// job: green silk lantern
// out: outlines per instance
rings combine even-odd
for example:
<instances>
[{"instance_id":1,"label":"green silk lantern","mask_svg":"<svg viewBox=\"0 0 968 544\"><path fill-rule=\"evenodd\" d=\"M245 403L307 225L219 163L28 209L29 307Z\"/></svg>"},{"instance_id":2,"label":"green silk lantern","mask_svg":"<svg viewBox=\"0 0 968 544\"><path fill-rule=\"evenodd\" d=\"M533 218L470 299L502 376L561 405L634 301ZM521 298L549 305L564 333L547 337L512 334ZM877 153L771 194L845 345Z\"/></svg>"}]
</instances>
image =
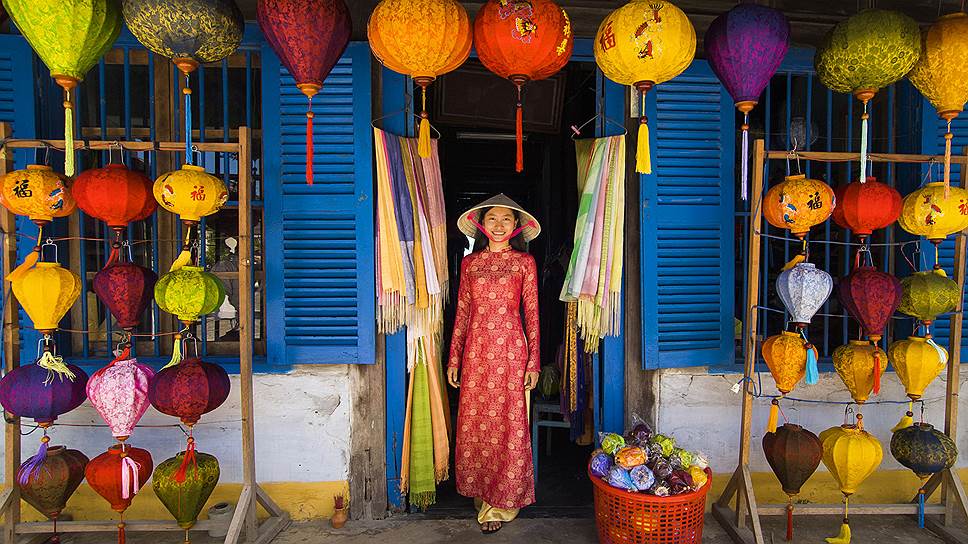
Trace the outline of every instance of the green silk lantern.
<instances>
[{"instance_id":1,"label":"green silk lantern","mask_svg":"<svg viewBox=\"0 0 968 544\"><path fill-rule=\"evenodd\" d=\"M200 317L216 311L223 301L225 296L224 284L214 275L205 271L200 267L185 266L177 270L164 274L157 282L155 286L155 299L159 307L164 311L174 315L187 326L198 321Z\"/></svg>"},{"instance_id":2,"label":"green silk lantern","mask_svg":"<svg viewBox=\"0 0 968 544\"><path fill-rule=\"evenodd\" d=\"M154 492L175 519L180 527L186 531L186 542L188 542L188 532L195 524L202 509L214 490L219 480L220 470L218 461L214 456L204 453L196 452L193 439L189 439L187 450L163 462L156 468L152 478Z\"/></svg>"},{"instance_id":3,"label":"green silk lantern","mask_svg":"<svg viewBox=\"0 0 968 544\"><path fill-rule=\"evenodd\" d=\"M122 20L118 2L110 0L3 0L4 6L15 24L50 71L51 75L64 92L65 123L64 127L65 147L65 175L71 176L75 175L74 154L74 131L72 91L83 79L86 74L111 47L120 32Z\"/></svg>"},{"instance_id":4,"label":"green silk lantern","mask_svg":"<svg viewBox=\"0 0 968 544\"><path fill-rule=\"evenodd\" d=\"M956 282L948 278L944 270L939 267L929 271L916 272L901 280L902 290L901 302L898 310L919 320L928 328L938 316L952 311L956 308L961 291Z\"/></svg>"}]
</instances>

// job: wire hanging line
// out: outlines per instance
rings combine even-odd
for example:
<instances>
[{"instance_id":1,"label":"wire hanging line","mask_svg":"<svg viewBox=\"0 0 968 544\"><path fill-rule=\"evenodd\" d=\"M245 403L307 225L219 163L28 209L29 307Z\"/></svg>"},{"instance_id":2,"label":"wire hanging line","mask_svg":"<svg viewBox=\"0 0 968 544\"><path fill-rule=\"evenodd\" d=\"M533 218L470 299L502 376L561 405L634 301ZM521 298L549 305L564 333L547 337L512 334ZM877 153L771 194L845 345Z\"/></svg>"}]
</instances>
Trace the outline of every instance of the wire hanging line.
<instances>
[{"instance_id":1,"label":"wire hanging line","mask_svg":"<svg viewBox=\"0 0 968 544\"><path fill-rule=\"evenodd\" d=\"M863 248L864 247L902 247L915 244L920 244L923 240L913 240L894 242L873 243L867 242L847 242L832 240L816 240L806 239L802 240L798 238L776 235L756 230L755 234L764 238L772 239L780 241L793 242L799 244L805 241L811 244L836 245ZM951 236L962 237L966 235L960 232Z\"/></svg>"},{"instance_id":2,"label":"wire hanging line","mask_svg":"<svg viewBox=\"0 0 968 544\"><path fill-rule=\"evenodd\" d=\"M757 381L750 377L744 377L737 381L735 386L740 386L749 381L751 390L750 395L755 398L784 400L812 404L847 406L858 405L858 406L877 405L896 405L921 404L922 410L925 404L940 402L946 399L943 397L936 397L928 399L920 399L914 402L910 399L898 400L869 400L861 404L854 401L836 401L813 399L806 399L795 397L789 395L769 394L763 392L761 372L757 371Z\"/></svg>"}]
</instances>

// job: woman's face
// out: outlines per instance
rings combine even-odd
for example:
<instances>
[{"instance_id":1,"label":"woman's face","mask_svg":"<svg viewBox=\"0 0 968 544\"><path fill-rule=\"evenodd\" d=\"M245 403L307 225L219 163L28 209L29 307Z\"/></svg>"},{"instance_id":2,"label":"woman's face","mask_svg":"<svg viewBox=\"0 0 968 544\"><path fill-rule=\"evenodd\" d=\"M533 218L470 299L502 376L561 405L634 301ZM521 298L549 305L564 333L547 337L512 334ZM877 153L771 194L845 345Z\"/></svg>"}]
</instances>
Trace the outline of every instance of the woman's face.
<instances>
[{"instance_id":1,"label":"woman's face","mask_svg":"<svg viewBox=\"0 0 968 544\"><path fill-rule=\"evenodd\" d=\"M517 221L514 213L511 209L503 207L493 207L485 213L482 224L492 240L497 241L505 241L509 236L517 227Z\"/></svg>"}]
</instances>

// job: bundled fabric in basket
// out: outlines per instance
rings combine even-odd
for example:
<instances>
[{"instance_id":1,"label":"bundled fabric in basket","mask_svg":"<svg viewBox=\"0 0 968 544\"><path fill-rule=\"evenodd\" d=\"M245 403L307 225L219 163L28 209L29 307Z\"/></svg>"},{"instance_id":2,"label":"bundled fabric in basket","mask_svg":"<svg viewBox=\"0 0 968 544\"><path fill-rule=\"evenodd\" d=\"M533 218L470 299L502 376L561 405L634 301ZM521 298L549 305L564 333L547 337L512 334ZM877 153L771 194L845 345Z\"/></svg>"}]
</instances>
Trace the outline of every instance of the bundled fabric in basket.
<instances>
[{"instance_id":1,"label":"bundled fabric in basket","mask_svg":"<svg viewBox=\"0 0 968 544\"><path fill-rule=\"evenodd\" d=\"M577 302L577 321L587 352L597 351L600 339L620 333L621 317L621 293L624 250L625 162L625 136L620 135L608 137L575 141L578 170L578 189L581 194L574 238L574 246L560 298L563 302Z\"/></svg>"}]
</instances>

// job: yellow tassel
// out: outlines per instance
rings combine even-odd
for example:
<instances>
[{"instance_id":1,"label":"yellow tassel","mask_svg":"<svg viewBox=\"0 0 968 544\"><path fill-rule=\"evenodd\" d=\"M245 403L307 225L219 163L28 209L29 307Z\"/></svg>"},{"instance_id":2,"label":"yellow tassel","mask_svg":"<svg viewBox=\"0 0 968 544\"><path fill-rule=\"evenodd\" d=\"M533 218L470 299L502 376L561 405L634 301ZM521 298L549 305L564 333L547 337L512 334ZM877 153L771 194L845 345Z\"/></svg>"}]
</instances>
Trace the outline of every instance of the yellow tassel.
<instances>
[{"instance_id":1,"label":"yellow tassel","mask_svg":"<svg viewBox=\"0 0 968 544\"><path fill-rule=\"evenodd\" d=\"M418 155L423 158L430 158L432 149L431 144L430 123L428 117L422 117L419 126Z\"/></svg>"},{"instance_id":2,"label":"yellow tassel","mask_svg":"<svg viewBox=\"0 0 968 544\"><path fill-rule=\"evenodd\" d=\"M891 430L893 433L903 429L911 427L914 423L913 418L913 413L910 411L908 411Z\"/></svg>"},{"instance_id":3,"label":"yellow tassel","mask_svg":"<svg viewBox=\"0 0 968 544\"><path fill-rule=\"evenodd\" d=\"M849 544L851 540L851 531L848 523L844 522L841 526L840 531L837 537L829 537L825 539L827 543L832 544Z\"/></svg>"},{"instance_id":4,"label":"yellow tassel","mask_svg":"<svg viewBox=\"0 0 968 544\"><path fill-rule=\"evenodd\" d=\"M785 271L791 269L797 265L806 262L806 256L802 254L798 254L790 261L783 266L782 271Z\"/></svg>"},{"instance_id":5,"label":"yellow tassel","mask_svg":"<svg viewBox=\"0 0 968 544\"><path fill-rule=\"evenodd\" d=\"M161 369L163 370L170 367L178 365L182 359L182 349L181 345L182 341L182 337L181 334L177 334L174 336L173 349L171 360Z\"/></svg>"},{"instance_id":6,"label":"yellow tassel","mask_svg":"<svg viewBox=\"0 0 968 544\"><path fill-rule=\"evenodd\" d=\"M778 400L774 399L771 404L769 416L767 426L766 433L775 433L777 430L779 414L779 405Z\"/></svg>"},{"instance_id":7,"label":"yellow tassel","mask_svg":"<svg viewBox=\"0 0 968 544\"><path fill-rule=\"evenodd\" d=\"M64 169L65 175L69 177L74 176L75 172L74 132L73 108L68 95L64 103L65 111L65 125L64 129L65 141L65 165Z\"/></svg>"},{"instance_id":8,"label":"yellow tassel","mask_svg":"<svg viewBox=\"0 0 968 544\"><path fill-rule=\"evenodd\" d=\"M172 264L169 271L172 272L180 269L191 262L192 255L190 250L182 250L178 256Z\"/></svg>"},{"instance_id":9,"label":"yellow tassel","mask_svg":"<svg viewBox=\"0 0 968 544\"><path fill-rule=\"evenodd\" d=\"M15 269L8 274L6 280L10 282L16 281L28 271L35 266L39 259L40 255L39 247L37 247L26 256L22 264L18 265Z\"/></svg>"},{"instance_id":10,"label":"yellow tassel","mask_svg":"<svg viewBox=\"0 0 968 544\"><path fill-rule=\"evenodd\" d=\"M636 172L644 174L652 174L652 168L650 150L649 131L647 123L641 122L639 126L637 147L636 164Z\"/></svg>"},{"instance_id":11,"label":"yellow tassel","mask_svg":"<svg viewBox=\"0 0 968 544\"><path fill-rule=\"evenodd\" d=\"M48 370L48 375L43 385L47 385L53 382L56 375L62 382L65 377L72 381L77 377L67 366L62 357L56 356L50 351L45 351L41 358L37 362L38 366Z\"/></svg>"},{"instance_id":12,"label":"yellow tassel","mask_svg":"<svg viewBox=\"0 0 968 544\"><path fill-rule=\"evenodd\" d=\"M950 176L951 166L952 144L953 135L951 132L951 122L950 118L947 122L947 131L945 135L944 172L943 180L944 182L944 198L947 199L950 194Z\"/></svg>"}]
</instances>

